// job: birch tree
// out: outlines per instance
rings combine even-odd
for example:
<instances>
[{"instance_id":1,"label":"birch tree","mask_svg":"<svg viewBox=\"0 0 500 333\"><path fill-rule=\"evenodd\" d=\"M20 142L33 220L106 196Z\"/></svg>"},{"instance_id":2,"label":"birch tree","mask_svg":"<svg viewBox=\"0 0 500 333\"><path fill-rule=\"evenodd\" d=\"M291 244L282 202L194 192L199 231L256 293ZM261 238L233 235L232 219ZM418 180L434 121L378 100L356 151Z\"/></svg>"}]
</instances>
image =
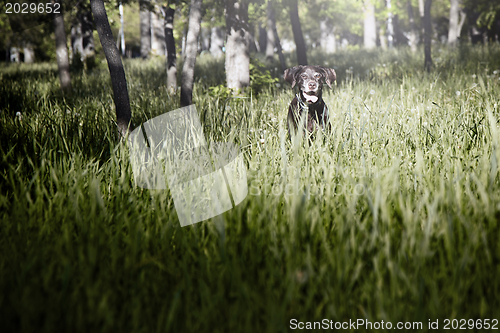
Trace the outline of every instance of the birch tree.
<instances>
[{"instance_id":1,"label":"birch tree","mask_svg":"<svg viewBox=\"0 0 500 333\"><path fill-rule=\"evenodd\" d=\"M54 14L54 26L56 46L56 57L58 66L58 70L61 88L64 93L68 93L72 90L69 67L69 63L67 43L67 39L64 24L64 20L62 12L62 0L54 0L52 4L59 4L61 9L61 14Z\"/></svg>"},{"instance_id":2,"label":"birch tree","mask_svg":"<svg viewBox=\"0 0 500 333\"><path fill-rule=\"evenodd\" d=\"M450 13L449 26L448 41L448 45L452 47L456 46L457 43L460 36L462 27L465 21L466 16L463 10L461 10L459 0L450 0Z\"/></svg>"},{"instance_id":3,"label":"birch tree","mask_svg":"<svg viewBox=\"0 0 500 333\"><path fill-rule=\"evenodd\" d=\"M185 51L185 56L182 71L180 105L183 106L187 106L192 104L192 93L194 81L194 70L198 48L198 38L200 30L202 14L202 0L191 0L189 15L188 31L187 33Z\"/></svg>"},{"instance_id":4,"label":"birch tree","mask_svg":"<svg viewBox=\"0 0 500 333\"><path fill-rule=\"evenodd\" d=\"M375 8L372 2L369 0L365 1L364 24L364 47L367 49L372 49L376 47L376 25L375 12Z\"/></svg>"},{"instance_id":5,"label":"birch tree","mask_svg":"<svg viewBox=\"0 0 500 333\"><path fill-rule=\"evenodd\" d=\"M175 90L177 86L177 78L176 55L176 51L175 40L173 34L175 9L170 6L163 6L162 9L162 13L164 17L164 29L167 58L166 70L167 72L167 86L171 89Z\"/></svg>"},{"instance_id":6,"label":"birch tree","mask_svg":"<svg viewBox=\"0 0 500 333\"><path fill-rule=\"evenodd\" d=\"M233 0L226 0L226 30L227 40L226 44L225 65L227 87L231 89L242 89L249 86L250 81L249 64L250 66L249 48L250 36L249 36L248 13L248 7L247 3Z\"/></svg>"},{"instance_id":7,"label":"birch tree","mask_svg":"<svg viewBox=\"0 0 500 333\"><path fill-rule=\"evenodd\" d=\"M140 40L141 46L140 50L141 56L144 59L148 58L151 50L151 11L150 0L139 0L140 12Z\"/></svg>"},{"instance_id":8,"label":"birch tree","mask_svg":"<svg viewBox=\"0 0 500 333\"><path fill-rule=\"evenodd\" d=\"M407 8L410 26L410 35L409 39L411 51L414 53L417 51L417 45L418 35L416 26L414 18L414 14L413 10L412 1L408 0L407 4Z\"/></svg>"}]
</instances>

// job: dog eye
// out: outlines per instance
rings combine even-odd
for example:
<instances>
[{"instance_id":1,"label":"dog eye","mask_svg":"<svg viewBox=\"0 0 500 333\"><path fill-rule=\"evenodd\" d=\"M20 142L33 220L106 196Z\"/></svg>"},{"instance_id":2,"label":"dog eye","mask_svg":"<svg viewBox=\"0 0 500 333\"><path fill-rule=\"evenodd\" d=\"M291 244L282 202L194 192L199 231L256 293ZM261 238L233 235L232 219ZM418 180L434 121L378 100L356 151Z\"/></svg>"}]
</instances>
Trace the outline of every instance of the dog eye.
<instances>
[{"instance_id":1,"label":"dog eye","mask_svg":"<svg viewBox=\"0 0 500 333\"><path fill-rule=\"evenodd\" d=\"M308 78L307 77L307 75L305 74L301 74L301 78L304 79Z\"/></svg>"},{"instance_id":2,"label":"dog eye","mask_svg":"<svg viewBox=\"0 0 500 333\"><path fill-rule=\"evenodd\" d=\"M321 78L321 74L317 73L315 75L316 80L317 79Z\"/></svg>"}]
</instances>

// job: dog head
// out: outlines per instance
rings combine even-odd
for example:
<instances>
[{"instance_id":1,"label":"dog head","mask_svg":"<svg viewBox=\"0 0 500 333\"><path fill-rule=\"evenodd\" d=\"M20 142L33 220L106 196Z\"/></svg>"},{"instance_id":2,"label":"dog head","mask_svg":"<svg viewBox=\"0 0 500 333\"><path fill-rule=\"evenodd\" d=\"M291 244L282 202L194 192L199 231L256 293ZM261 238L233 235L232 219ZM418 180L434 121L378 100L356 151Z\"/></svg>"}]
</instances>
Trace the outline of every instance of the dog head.
<instances>
[{"instance_id":1,"label":"dog head","mask_svg":"<svg viewBox=\"0 0 500 333\"><path fill-rule=\"evenodd\" d=\"M326 68L319 66L307 66L299 65L285 70L284 75L284 80L288 82L292 85L292 89L296 85L298 86L302 96L301 97L309 104L314 104L321 100L323 81L331 88L331 84L336 80L336 74L333 68Z\"/></svg>"}]
</instances>

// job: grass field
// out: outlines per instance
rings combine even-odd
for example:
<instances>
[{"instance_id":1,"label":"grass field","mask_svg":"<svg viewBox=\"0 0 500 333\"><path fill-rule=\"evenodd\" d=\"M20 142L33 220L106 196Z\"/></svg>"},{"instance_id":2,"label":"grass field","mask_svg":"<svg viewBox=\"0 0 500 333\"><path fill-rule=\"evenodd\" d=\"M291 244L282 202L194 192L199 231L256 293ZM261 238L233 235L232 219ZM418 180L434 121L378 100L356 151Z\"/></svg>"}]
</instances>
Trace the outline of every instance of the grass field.
<instances>
[{"instance_id":1,"label":"grass field","mask_svg":"<svg viewBox=\"0 0 500 333\"><path fill-rule=\"evenodd\" d=\"M463 47L456 51L434 50L435 69L431 74L423 73L423 57L401 49L388 52L344 51L330 57L312 53L309 62L337 68L338 84L324 96L331 111L333 132L309 145L289 143L286 132L286 110L294 93L284 82L257 87L260 93L228 98L223 89L208 89L224 83L223 61L203 56L198 59L194 98L208 141L234 142L242 146L248 169L249 195L239 206L215 218L181 229L169 191L148 191L134 186L127 148L117 137L109 76L105 63L91 72L72 73L73 96L61 97L55 64L0 66L0 323L3 332L277 332L292 331L291 319L297 322L367 320L380 323L422 323L422 331L437 319L439 330L467 320L464 328L478 328L479 322L500 328L500 146L500 47ZM134 126L178 107L179 95L168 92L162 61L125 61ZM363 326L358 331L373 331Z\"/></svg>"}]
</instances>

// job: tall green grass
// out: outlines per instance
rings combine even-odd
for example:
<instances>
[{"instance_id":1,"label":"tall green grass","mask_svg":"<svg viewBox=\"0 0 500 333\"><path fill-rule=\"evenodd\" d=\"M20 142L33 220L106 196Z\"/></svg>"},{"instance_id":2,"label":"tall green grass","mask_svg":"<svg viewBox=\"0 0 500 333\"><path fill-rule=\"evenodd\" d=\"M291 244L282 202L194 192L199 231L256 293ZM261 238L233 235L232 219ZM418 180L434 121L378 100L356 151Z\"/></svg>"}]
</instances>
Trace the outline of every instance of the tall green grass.
<instances>
[{"instance_id":1,"label":"tall green grass","mask_svg":"<svg viewBox=\"0 0 500 333\"><path fill-rule=\"evenodd\" d=\"M134 186L126 145L117 138L109 76L104 67L73 75L73 96L60 96L54 65L0 67L0 254L0 323L7 331L36 332L70 331L75 332L287 332L292 318L302 321L365 319L375 322L422 322L425 329L429 320L438 320L442 330L444 319L500 319L500 227L499 139L500 49L496 46L437 51L434 57L436 67L432 74L423 73L421 56L400 49L388 52L342 51L335 55L310 54L310 62L337 67L338 84L324 96L331 112L333 133L319 137L311 144L291 144L286 133L286 112L293 93L282 81L255 96L251 94L233 97L210 95L209 86L223 84L223 60L200 57L197 64L194 98L208 141L238 142L247 161L249 194L244 202L221 216L181 229L169 191L143 190ZM178 107L178 93L167 90L163 61L132 61L125 62L134 126ZM274 75L275 63L267 66Z\"/></svg>"}]
</instances>

